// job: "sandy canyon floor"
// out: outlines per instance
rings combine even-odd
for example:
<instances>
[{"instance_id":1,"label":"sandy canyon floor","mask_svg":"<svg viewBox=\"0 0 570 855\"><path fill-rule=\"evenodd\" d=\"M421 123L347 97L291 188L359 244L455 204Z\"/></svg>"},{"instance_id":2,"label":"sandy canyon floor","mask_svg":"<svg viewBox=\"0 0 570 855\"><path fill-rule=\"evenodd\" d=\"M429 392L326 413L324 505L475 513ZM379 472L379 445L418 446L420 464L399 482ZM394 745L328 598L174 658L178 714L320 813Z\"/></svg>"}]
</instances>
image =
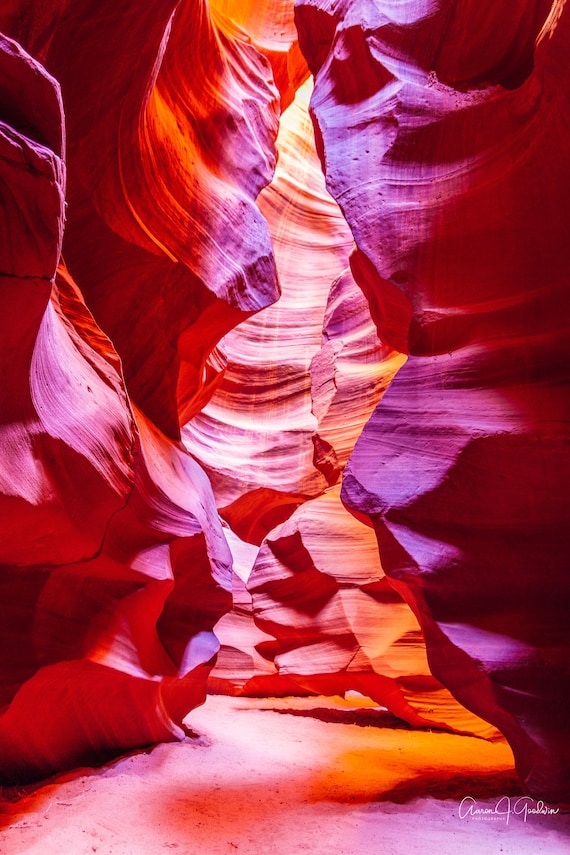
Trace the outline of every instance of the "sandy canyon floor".
<instances>
[{"instance_id":1,"label":"sandy canyon floor","mask_svg":"<svg viewBox=\"0 0 570 855\"><path fill-rule=\"evenodd\" d=\"M187 718L187 725L197 734L179 743L162 745L126 756L101 768L77 770L28 788L6 790L0 803L0 852L4 855L158 855L169 851L181 855L266 855L309 853L313 855L446 855L497 855L563 855L570 851L570 811L560 805L557 813L533 813L538 804L522 797L507 744L436 732L409 730L390 715L357 698L264 699L254 700L214 696Z\"/></svg>"}]
</instances>

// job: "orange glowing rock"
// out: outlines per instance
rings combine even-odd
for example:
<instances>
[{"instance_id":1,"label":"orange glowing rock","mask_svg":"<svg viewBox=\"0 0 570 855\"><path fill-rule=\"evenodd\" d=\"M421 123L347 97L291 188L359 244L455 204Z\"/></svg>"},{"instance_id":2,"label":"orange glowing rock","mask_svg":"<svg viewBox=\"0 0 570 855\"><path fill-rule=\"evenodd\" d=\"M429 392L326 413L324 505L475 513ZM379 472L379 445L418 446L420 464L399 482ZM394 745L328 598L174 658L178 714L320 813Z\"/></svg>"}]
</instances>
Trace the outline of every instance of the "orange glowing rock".
<instances>
[{"instance_id":1,"label":"orange glowing rock","mask_svg":"<svg viewBox=\"0 0 570 855\"><path fill-rule=\"evenodd\" d=\"M246 36L261 53L268 58L272 66L274 79L281 94L281 107L284 111L294 99L298 89L310 75L307 64L298 46L297 33L294 22L294 0L239 0L210 0L209 7L218 27L229 34Z\"/></svg>"},{"instance_id":2,"label":"orange glowing rock","mask_svg":"<svg viewBox=\"0 0 570 855\"><path fill-rule=\"evenodd\" d=\"M4 22L32 55L40 52L47 69L58 79L63 91L67 121L69 189L64 256L99 325L110 337L121 358L130 397L165 433L177 439L180 425L198 411L212 392L224 363L213 350L220 337L252 312L276 300L278 293L272 249L266 223L254 202L259 190L270 181L275 163L274 141L278 123L278 98L268 61L251 45L220 30L212 20L205 0L142 7L134 0L109 14L101 3L25 13Z\"/></svg>"}]
</instances>

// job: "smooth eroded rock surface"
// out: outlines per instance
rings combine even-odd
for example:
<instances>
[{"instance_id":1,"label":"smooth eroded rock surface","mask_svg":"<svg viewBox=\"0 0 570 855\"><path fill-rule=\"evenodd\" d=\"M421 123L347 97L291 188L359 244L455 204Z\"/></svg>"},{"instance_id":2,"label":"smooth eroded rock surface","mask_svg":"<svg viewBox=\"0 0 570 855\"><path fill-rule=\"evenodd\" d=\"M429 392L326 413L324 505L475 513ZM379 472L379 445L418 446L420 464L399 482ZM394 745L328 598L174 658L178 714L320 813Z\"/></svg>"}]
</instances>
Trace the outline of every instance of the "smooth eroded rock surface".
<instances>
[{"instance_id":1,"label":"smooth eroded rock surface","mask_svg":"<svg viewBox=\"0 0 570 855\"><path fill-rule=\"evenodd\" d=\"M2 781L20 781L45 776L65 767L100 761L113 754L160 740L181 738L183 717L205 698L206 678L219 645L211 628L231 604L231 557L219 522L209 482L197 463L130 403L118 354L109 338L97 326L66 266L58 263L64 224L64 128L59 84L14 41L2 39L1 211L5 226L0 245L2 264L2 387L0 484L2 491L0 632L1 636L0 764Z\"/></svg>"},{"instance_id":2,"label":"smooth eroded rock surface","mask_svg":"<svg viewBox=\"0 0 570 855\"><path fill-rule=\"evenodd\" d=\"M568 662L568 540L565 533L569 511L568 402L568 276L570 261L565 217L569 160L567 56L570 20L565 4L519 3L514 15L495 4L407 3L299 2L296 11L300 42L317 80L311 109L329 188L342 206L358 247L352 259L352 273L367 295L381 337L410 356L365 429L347 468L343 501L374 521L385 571L412 606L424 628L431 670L467 706L501 728L513 747L519 772L529 792L553 799L568 798L570 728L565 699L570 688Z\"/></svg>"},{"instance_id":3,"label":"smooth eroded rock surface","mask_svg":"<svg viewBox=\"0 0 570 855\"><path fill-rule=\"evenodd\" d=\"M568 285L570 266L567 218L570 155L568 85L569 11L563 0L524 0L516 4L437 0L290 0L286 2L59 0L43 4L6 0L0 14L0 174L0 768L5 781L30 779L184 733L181 720L204 698L209 673L212 690L253 695L358 691L413 723L488 734L497 726L509 739L525 789L539 799L567 799L570 760L568 586Z\"/></svg>"}]
</instances>

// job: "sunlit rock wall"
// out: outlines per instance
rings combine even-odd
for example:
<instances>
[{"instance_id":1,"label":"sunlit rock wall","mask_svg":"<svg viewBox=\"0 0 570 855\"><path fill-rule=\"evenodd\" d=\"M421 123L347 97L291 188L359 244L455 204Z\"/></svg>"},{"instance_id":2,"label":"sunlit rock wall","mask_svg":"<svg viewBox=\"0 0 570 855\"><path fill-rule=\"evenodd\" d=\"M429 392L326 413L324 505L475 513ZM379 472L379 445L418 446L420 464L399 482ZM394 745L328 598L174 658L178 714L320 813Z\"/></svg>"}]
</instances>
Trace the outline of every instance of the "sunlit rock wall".
<instances>
[{"instance_id":1,"label":"sunlit rock wall","mask_svg":"<svg viewBox=\"0 0 570 855\"><path fill-rule=\"evenodd\" d=\"M177 439L180 423L199 410L215 384L221 365L213 350L218 339L239 320L276 299L278 291L267 225L253 201L261 188L271 179L275 162L274 138L277 132L278 99L269 62L250 45L225 34L212 21L205 0L141 5L135 0L123 3L64 0L51 12L39 10L5 23L33 56L39 57L63 88L67 131L68 201L64 256L94 315L119 352L131 399L167 434Z\"/></svg>"},{"instance_id":2,"label":"sunlit rock wall","mask_svg":"<svg viewBox=\"0 0 570 855\"><path fill-rule=\"evenodd\" d=\"M567 63L570 17L564 0L524 0L515 6L491 2L308 0L282 2L61 0L43 4L9 0L0 8L0 29L7 33L0 55L0 275L2 279L0 516L1 608L0 767L4 781L24 780L184 733L181 720L201 700L219 643L222 649L209 686L234 693L341 692L355 688L417 725L433 724L480 733L492 732L448 694L507 735L527 790L548 799L568 798L568 483L568 242L565 215L569 182Z\"/></svg>"},{"instance_id":3,"label":"sunlit rock wall","mask_svg":"<svg viewBox=\"0 0 570 855\"><path fill-rule=\"evenodd\" d=\"M306 83L282 118L278 141L279 161L273 182L260 194L257 204L269 223L282 291L280 301L244 322L224 338L220 346L228 365L213 397L183 430L184 444L207 470L222 514L240 536L259 542L264 534L289 515L300 501L320 494L328 485L336 483L365 420L403 358L379 343L362 298L347 268L354 240L337 205L327 193L316 152L307 108L311 87Z\"/></svg>"},{"instance_id":4,"label":"sunlit rock wall","mask_svg":"<svg viewBox=\"0 0 570 855\"><path fill-rule=\"evenodd\" d=\"M231 540L235 556L234 609L215 627L222 647L210 681L211 690L252 695L298 693L339 694L356 689L415 725L434 725L487 734L494 730L459 706L429 673L423 643L415 617L383 575L373 531L349 515L339 501L339 485L344 467L367 418L405 357L380 343L364 297L346 266L354 243L339 209L326 191L307 110L311 86L304 85L282 117L278 142L279 163L272 184L259 195L259 207L268 218L282 290L281 300L230 332L221 344L228 360L225 375L209 404L183 430L184 443L208 471L222 515L238 537Z\"/></svg>"},{"instance_id":5,"label":"sunlit rock wall","mask_svg":"<svg viewBox=\"0 0 570 855\"><path fill-rule=\"evenodd\" d=\"M294 0L209 0L209 8L216 25L224 32L235 35L245 33L251 42L271 63L275 83L279 90L282 111L292 102L299 87L310 75L306 61L299 48L297 33L294 20Z\"/></svg>"},{"instance_id":6,"label":"sunlit rock wall","mask_svg":"<svg viewBox=\"0 0 570 855\"><path fill-rule=\"evenodd\" d=\"M384 570L415 611L425 632L431 670L465 705L498 726L511 742L522 779L529 792L554 799L569 797L570 725L566 702L570 689L568 609L569 518L568 391L568 285L570 245L565 215L569 187L568 62L570 11L563 2L522 2L517 4L405 2L372 4L299 0L296 11L301 46L316 79L311 109L329 189L340 203L358 245L350 266L367 297L382 339L410 355L365 429L348 466L342 491L345 504L373 520Z\"/></svg>"},{"instance_id":7,"label":"sunlit rock wall","mask_svg":"<svg viewBox=\"0 0 570 855\"><path fill-rule=\"evenodd\" d=\"M274 169L278 100L269 63L254 48L217 30L204 3L172 3L143 10L136 4L62 2L31 11L27 4L10 3L2 9L0 24L48 67L49 73L13 40L2 40L0 95L2 174L0 253L2 257L2 513L0 772L3 781L34 779L69 766L100 760L129 748L183 736L182 718L205 697L206 680L219 645L211 629L231 603L231 559L207 476L177 441L180 423L208 397L224 365L213 350L220 336L239 320L278 297L269 231L254 199Z\"/></svg>"}]
</instances>

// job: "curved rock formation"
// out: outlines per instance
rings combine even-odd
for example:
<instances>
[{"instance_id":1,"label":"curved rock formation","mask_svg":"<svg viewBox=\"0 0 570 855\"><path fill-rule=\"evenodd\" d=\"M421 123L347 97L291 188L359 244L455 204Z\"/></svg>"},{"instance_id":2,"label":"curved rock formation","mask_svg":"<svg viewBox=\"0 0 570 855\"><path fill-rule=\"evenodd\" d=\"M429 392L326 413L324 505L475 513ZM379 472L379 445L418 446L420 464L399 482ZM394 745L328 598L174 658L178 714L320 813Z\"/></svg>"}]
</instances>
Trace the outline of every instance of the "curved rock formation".
<instances>
[{"instance_id":1,"label":"curved rock formation","mask_svg":"<svg viewBox=\"0 0 570 855\"><path fill-rule=\"evenodd\" d=\"M363 692L412 723L490 733L490 729L458 706L429 674L416 619L382 573L372 531L350 517L339 503L337 484L360 430L404 358L379 342L364 298L348 270L334 277L352 245L338 209L326 194L312 140L307 109L310 86L305 86L283 118L278 143L280 158L274 181L260 196L260 207L267 217L274 240L282 290L281 302L259 313L225 337L223 346L229 360L226 374L210 403L183 431L185 444L207 469L225 520L248 542L262 544L259 551L231 536L237 561L234 579L234 609L215 626L222 648L210 681L210 689L238 694L343 693L351 689ZM321 259L317 270L313 268L317 250Z\"/></svg>"},{"instance_id":2,"label":"curved rock formation","mask_svg":"<svg viewBox=\"0 0 570 855\"><path fill-rule=\"evenodd\" d=\"M2 517L0 540L0 643L2 680L0 684L0 768L3 782L37 778L72 765L97 762L116 752L162 740L182 737L182 717L204 699L207 674L219 645L211 629L230 604L231 558L221 530L208 480L196 462L129 404L117 351L94 321L65 266L56 271L64 223L63 121L59 85L13 41L3 37L0 46L0 131L2 191L0 210L5 223L0 244L2 264L2 387L0 476Z\"/></svg>"},{"instance_id":3,"label":"curved rock formation","mask_svg":"<svg viewBox=\"0 0 570 855\"><path fill-rule=\"evenodd\" d=\"M294 33L291 3L177 0L142 5L134 0L57 0L41 4L7 0L0 13L0 85L0 298L5 309L0 318L0 588L0 763L4 780L24 780L182 733L181 720L202 699L220 634L223 652L212 684L237 692L361 690L415 723L440 722L464 730L472 727L428 674L410 604L425 635L431 672L467 707L501 729L512 745L521 777L530 793L552 800L569 797L568 545L568 245L565 213L569 180L568 75L570 12L565 0L523 0L513 8L486 0L378 0L296 0L295 15L305 66ZM307 110L310 83L292 100L309 67L315 78L312 108L316 151ZM235 559L235 608L230 614L231 557L216 506L220 507ZM279 95L284 112L274 181ZM382 569L364 519L375 526ZM65 141L60 84L68 123Z\"/></svg>"},{"instance_id":4,"label":"curved rock formation","mask_svg":"<svg viewBox=\"0 0 570 855\"><path fill-rule=\"evenodd\" d=\"M362 297L346 267L353 241L337 206L326 192L315 149L307 109L311 88L308 83L299 90L294 104L283 114L278 142L279 162L272 184L261 193L257 203L269 222L282 291L279 302L247 320L225 337L220 347L229 361L223 379L208 405L183 429L183 441L209 475L221 513L240 537L259 544L267 532L288 517L301 502L322 493L326 487L337 482L363 424L404 358L379 342Z\"/></svg>"},{"instance_id":5,"label":"curved rock formation","mask_svg":"<svg viewBox=\"0 0 570 855\"><path fill-rule=\"evenodd\" d=\"M183 443L202 464L210 477L218 505L237 533L245 539L245 530L254 531L255 517L265 514L268 526L259 538L290 513L304 498L320 494L327 484L326 477L313 466L314 444L318 424L312 408L310 362L321 346L324 313L330 286L346 267L353 239L334 201L326 194L321 170L312 145L312 134L307 109L310 88L306 85L283 117L278 141L279 161L273 183L260 194L258 203L270 225L282 292L279 302L252 317L225 337L222 345L228 364L219 388L202 412L184 427ZM319 252L319 266L315 268L315 252Z\"/></svg>"},{"instance_id":6,"label":"curved rock formation","mask_svg":"<svg viewBox=\"0 0 570 855\"><path fill-rule=\"evenodd\" d=\"M294 19L294 0L281 0L277 3L273 0L252 0L209 0L209 7L216 24L222 31L236 34L236 29L245 31L253 44L271 63L274 79L281 95L281 109L285 110L293 101L297 91L310 75L307 64L299 48Z\"/></svg>"},{"instance_id":7,"label":"curved rock formation","mask_svg":"<svg viewBox=\"0 0 570 855\"><path fill-rule=\"evenodd\" d=\"M182 721L189 711L204 701L208 674L219 645L211 628L231 604L231 560L220 528L215 526L215 509L206 477L191 459L139 416L135 459L137 476L125 507L109 519L105 536L97 553L75 564L6 566L2 575L3 712L0 718L0 762L2 782L32 780L72 766L97 763L128 749L183 737Z\"/></svg>"},{"instance_id":8,"label":"curved rock formation","mask_svg":"<svg viewBox=\"0 0 570 855\"><path fill-rule=\"evenodd\" d=\"M131 0L117 9L113 2L62 0L48 10L23 10L4 21L11 34L59 80L64 96L68 137L68 213L64 250L66 261L100 327L110 336L121 358L131 399L169 436L179 438L179 427L207 401L223 365L213 350L221 336L253 311L274 301L279 296L268 228L254 201L259 191L271 178L275 162L274 140L278 121L278 101L269 63L252 46L217 29L204 2L164 2L158 8Z\"/></svg>"},{"instance_id":9,"label":"curved rock formation","mask_svg":"<svg viewBox=\"0 0 570 855\"><path fill-rule=\"evenodd\" d=\"M529 792L548 799L567 799L570 757L568 638L567 523L569 510L568 403L568 298L569 248L565 218L569 163L567 50L570 39L570 13L564 4L529 0L512 9L495 4L318 2L299 0L296 10L301 45L317 80L311 106L329 189L342 207L357 244L351 270L366 293L382 339L410 356L360 438L344 478L343 501L374 521L385 571L417 613L425 634L431 670L465 705L498 726L511 742L520 775Z\"/></svg>"},{"instance_id":10,"label":"curved rock formation","mask_svg":"<svg viewBox=\"0 0 570 855\"><path fill-rule=\"evenodd\" d=\"M275 644L274 637L264 632L254 623L252 597L247 588L247 583L259 551L258 547L239 539L227 526L224 530L232 553L233 562L232 585L232 608L216 623L215 632L220 644L220 650L208 679L208 692L212 694L228 694L234 696L263 697L276 697L309 693L303 691L299 684L278 673L273 660Z\"/></svg>"},{"instance_id":11,"label":"curved rock formation","mask_svg":"<svg viewBox=\"0 0 570 855\"><path fill-rule=\"evenodd\" d=\"M492 737L494 730L461 707L429 673L422 636L415 617L382 571L374 532L349 515L339 500L340 487L334 487L321 496L301 506L286 523L269 534L259 552L248 579L255 619L259 628L276 640L258 644L258 650L274 661L280 677L310 693L334 695L353 690L371 698L414 726L432 726Z\"/></svg>"}]
</instances>

